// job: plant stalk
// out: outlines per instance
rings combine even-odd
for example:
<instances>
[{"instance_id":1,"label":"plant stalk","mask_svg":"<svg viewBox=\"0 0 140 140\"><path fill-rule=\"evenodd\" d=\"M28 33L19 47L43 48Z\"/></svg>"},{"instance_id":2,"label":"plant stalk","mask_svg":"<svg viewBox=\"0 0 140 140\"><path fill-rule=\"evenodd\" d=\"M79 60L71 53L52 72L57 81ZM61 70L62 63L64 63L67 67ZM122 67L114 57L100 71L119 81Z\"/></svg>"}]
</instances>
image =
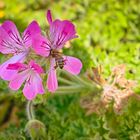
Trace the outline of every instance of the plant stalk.
<instances>
[{"instance_id":1,"label":"plant stalk","mask_svg":"<svg viewBox=\"0 0 140 140\"><path fill-rule=\"evenodd\" d=\"M33 106L33 102L32 101L28 101L27 104L26 108L28 120L33 120L35 118L34 115Z\"/></svg>"}]
</instances>

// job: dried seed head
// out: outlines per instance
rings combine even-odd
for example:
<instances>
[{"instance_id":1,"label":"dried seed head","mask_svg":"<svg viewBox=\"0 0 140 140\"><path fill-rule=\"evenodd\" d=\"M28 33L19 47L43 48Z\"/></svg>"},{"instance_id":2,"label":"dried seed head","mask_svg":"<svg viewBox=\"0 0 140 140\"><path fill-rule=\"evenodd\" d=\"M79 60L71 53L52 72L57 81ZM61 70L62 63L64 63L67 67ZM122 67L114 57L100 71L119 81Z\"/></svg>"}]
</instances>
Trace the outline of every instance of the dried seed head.
<instances>
[{"instance_id":1,"label":"dried seed head","mask_svg":"<svg viewBox=\"0 0 140 140\"><path fill-rule=\"evenodd\" d=\"M87 108L87 114L91 114L93 112L97 112L98 114L99 110L98 109L103 107L108 108L111 103L113 103L113 107L115 112L118 113L120 113L125 105L127 104L128 100L131 96L135 96L133 89L136 85L136 81L128 80L125 77L125 69L126 69L124 64L122 64L117 66L112 69L112 72L108 79L109 80L104 80L105 79L101 78L101 75L99 77L99 72L96 70L99 68L94 69L94 72L93 70L95 76L93 77L95 78L94 81L97 81L103 87L103 91L100 97L101 98L97 100L99 101L93 102L95 100L92 100L88 103L83 103L83 106L86 110ZM101 79L103 80L99 80Z\"/></svg>"}]
</instances>

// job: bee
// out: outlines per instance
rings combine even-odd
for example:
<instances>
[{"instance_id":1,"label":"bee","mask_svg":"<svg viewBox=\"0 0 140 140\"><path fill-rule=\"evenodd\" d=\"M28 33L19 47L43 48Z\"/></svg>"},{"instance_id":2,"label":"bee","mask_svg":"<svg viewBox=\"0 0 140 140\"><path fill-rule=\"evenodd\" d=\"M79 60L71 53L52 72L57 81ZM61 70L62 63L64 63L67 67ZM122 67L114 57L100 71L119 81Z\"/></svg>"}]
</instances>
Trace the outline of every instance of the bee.
<instances>
[{"instance_id":1,"label":"bee","mask_svg":"<svg viewBox=\"0 0 140 140\"><path fill-rule=\"evenodd\" d=\"M54 59L55 57L56 66L54 68L56 69L58 66L60 69L64 69L63 68L65 64L65 61L62 55L62 53L56 50L51 50L51 55Z\"/></svg>"}]
</instances>

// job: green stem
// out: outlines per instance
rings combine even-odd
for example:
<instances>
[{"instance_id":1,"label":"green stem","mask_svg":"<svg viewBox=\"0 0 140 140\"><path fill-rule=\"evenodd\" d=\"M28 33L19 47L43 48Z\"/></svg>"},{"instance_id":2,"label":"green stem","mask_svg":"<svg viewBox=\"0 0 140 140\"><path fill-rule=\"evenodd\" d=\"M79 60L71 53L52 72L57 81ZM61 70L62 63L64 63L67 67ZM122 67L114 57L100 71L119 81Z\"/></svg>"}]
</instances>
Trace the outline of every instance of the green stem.
<instances>
[{"instance_id":1,"label":"green stem","mask_svg":"<svg viewBox=\"0 0 140 140\"><path fill-rule=\"evenodd\" d=\"M64 84L74 85L75 83L63 78L60 77L57 79L61 82L66 83Z\"/></svg>"},{"instance_id":2,"label":"green stem","mask_svg":"<svg viewBox=\"0 0 140 140\"><path fill-rule=\"evenodd\" d=\"M33 106L33 102L32 101L28 101L27 106L26 105L27 116L29 120L33 120L34 118Z\"/></svg>"},{"instance_id":3,"label":"green stem","mask_svg":"<svg viewBox=\"0 0 140 140\"><path fill-rule=\"evenodd\" d=\"M85 86L90 87L88 88L93 88L94 87L95 89L96 85L92 82L90 84L90 82L83 79L77 76L74 77L78 80L76 81L80 80L78 81L80 82Z\"/></svg>"},{"instance_id":4,"label":"green stem","mask_svg":"<svg viewBox=\"0 0 140 140\"><path fill-rule=\"evenodd\" d=\"M92 82L87 80L75 75L74 77L74 75L70 75L68 72L64 71L63 72L66 76L67 74L67 78L68 77L74 81L78 84L79 83L81 85L88 87L88 88L93 89L97 87L98 89L97 85L98 86L97 84L92 81Z\"/></svg>"},{"instance_id":5,"label":"green stem","mask_svg":"<svg viewBox=\"0 0 140 140\"><path fill-rule=\"evenodd\" d=\"M75 92L73 93L80 92L82 90L84 90L84 87L78 85L76 86L60 86L57 92L60 92L58 93L63 92L68 93L72 93Z\"/></svg>"},{"instance_id":6,"label":"green stem","mask_svg":"<svg viewBox=\"0 0 140 140\"><path fill-rule=\"evenodd\" d=\"M67 94L76 93L80 93L85 91L86 92L97 93L101 91L103 89L99 86L97 85L93 85L91 88L91 85L86 86L88 85L74 85L76 86L71 85L69 86L60 86L58 90L55 92L60 95Z\"/></svg>"}]
</instances>

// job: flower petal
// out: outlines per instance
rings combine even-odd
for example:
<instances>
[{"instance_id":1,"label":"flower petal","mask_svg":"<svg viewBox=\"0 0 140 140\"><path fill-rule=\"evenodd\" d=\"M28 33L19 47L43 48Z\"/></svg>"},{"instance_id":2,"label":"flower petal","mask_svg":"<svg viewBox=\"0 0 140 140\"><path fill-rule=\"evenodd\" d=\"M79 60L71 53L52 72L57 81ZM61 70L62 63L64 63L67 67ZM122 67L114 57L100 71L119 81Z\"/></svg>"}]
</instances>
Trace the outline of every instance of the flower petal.
<instances>
[{"instance_id":1,"label":"flower petal","mask_svg":"<svg viewBox=\"0 0 140 140\"><path fill-rule=\"evenodd\" d=\"M54 69L55 63L55 59L52 59L51 61L51 65L50 70L48 74L47 85L49 91L51 92L55 92L58 87L57 77L56 74L56 70Z\"/></svg>"},{"instance_id":2,"label":"flower petal","mask_svg":"<svg viewBox=\"0 0 140 140\"><path fill-rule=\"evenodd\" d=\"M18 31L15 24L11 21L8 20L6 21L2 24L2 28L6 31L12 41L17 45L22 46L23 45L22 40Z\"/></svg>"},{"instance_id":3,"label":"flower petal","mask_svg":"<svg viewBox=\"0 0 140 140\"><path fill-rule=\"evenodd\" d=\"M51 46L49 40L48 40L44 37L40 35L37 35L37 36L33 38L33 48L37 54L42 55L40 56L45 56L45 57L49 56L51 48L49 47Z\"/></svg>"},{"instance_id":4,"label":"flower petal","mask_svg":"<svg viewBox=\"0 0 140 140\"><path fill-rule=\"evenodd\" d=\"M26 82L23 90L23 93L27 100L31 100L34 99L37 93L36 92L33 84L32 83L30 84Z\"/></svg>"},{"instance_id":5,"label":"flower petal","mask_svg":"<svg viewBox=\"0 0 140 140\"><path fill-rule=\"evenodd\" d=\"M22 72L17 74L17 75L14 76L10 82L9 87L14 90L18 90L26 79L27 79L28 75L28 72L30 71L26 70Z\"/></svg>"},{"instance_id":6,"label":"flower petal","mask_svg":"<svg viewBox=\"0 0 140 140\"><path fill-rule=\"evenodd\" d=\"M52 43L53 41L53 47L59 49L61 49L66 42L72 39L77 37L76 34L75 26L69 21L65 20L64 21L56 20L50 25L50 38Z\"/></svg>"},{"instance_id":7,"label":"flower petal","mask_svg":"<svg viewBox=\"0 0 140 140\"><path fill-rule=\"evenodd\" d=\"M32 46L32 39L35 35L40 34L41 34L41 31L39 26L37 22L36 21L32 21L23 33L22 38L24 43L26 47L28 47Z\"/></svg>"},{"instance_id":8,"label":"flower petal","mask_svg":"<svg viewBox=\"0 0 140 140\"><path fill-rule=\"evenodd\" d=\"M64 69L74 75L76 75L80 73L82 66L82 62L78 59L74 57L69 56L65 56L64 58L65 62Z\"/></svg>"},{"instance_id":9,"label":"flower petal","mask_svg":"<svg viewBox=\"0 0 140 140\"><path fill-rule=\"evenodd\" d=\"M35 72L39 74L44 73L44 71L41 66L34 62L36 61L32 60L29 62L29 65Z\"/></svg>"},{"instance_id":10,"label":"flower petal","mask_svg":"<svg viewBox=\"0 0 140 140\"><path fill-rule=\"evenodd\" d=\"M36 92L40 94L43 94L44 92L44 87L43 86L41 76L40 78L39 74L36 74L33 79L34 87L36 88Z\"/></svg>"},{"instance_id":11,"label":"flower petal","mask_svg":"<svg viewBox=\"0 0 140 140\"><path fill-rule=\"evenodd\" d=\"M15 41L13 41L9 35L2 26L1 28L0 26L0 52L4 54L12 54L16 52L17 48L19 48L19 44L18 46Z\"/></svg>"},{"instance_id":12,"label":"flower petal","mask_svg":"<svg viewBox=\"0 0 140 140\"><path fill-rule=\"evenodd\" d=\"M48 10L46 16L49 24L53 23L52 22L52 19L51 12L52 11Z\"/></svg>"},{"instance_id":13,"label":"flower petal","mask_svg":"<svg viewBox=\"0 0 140 140\"><path fill-rule=\"evenodd\" d=\"M26 82L25 87L24 85L23 93L25 97L29 100L30 100L34 99L37 94L38 93L43 94L44 93L44 89L42 84L42 80L39 75L32 75L30 83Z\"/></svg>"},{"instance_id":14,"label":"flower petal","mask_svg":"<svg viewBox=\"0 0 140 140\"><path fill-rule=\"evenodd\" d=\"M8 65L7 69L13 70L22 71L28 68L29 67L25 64L18 62L17 63L11 64Z\"/></svg>"},{"instance_id":15,"label":"flower petal","mask_svg":"<svg viewBox=\"0 0 140 140\"><path fill-rule=\"evenodd\" d=\"M26 55L22 53L23 54L16 55L11 58L2 64L0 66L0 77L4 80L11 80L13 77L17 72L17 70L11 70L7 69L8 65L11 64L18 62L20 62L24 61Z\"/></svg>"}]
</instances>

